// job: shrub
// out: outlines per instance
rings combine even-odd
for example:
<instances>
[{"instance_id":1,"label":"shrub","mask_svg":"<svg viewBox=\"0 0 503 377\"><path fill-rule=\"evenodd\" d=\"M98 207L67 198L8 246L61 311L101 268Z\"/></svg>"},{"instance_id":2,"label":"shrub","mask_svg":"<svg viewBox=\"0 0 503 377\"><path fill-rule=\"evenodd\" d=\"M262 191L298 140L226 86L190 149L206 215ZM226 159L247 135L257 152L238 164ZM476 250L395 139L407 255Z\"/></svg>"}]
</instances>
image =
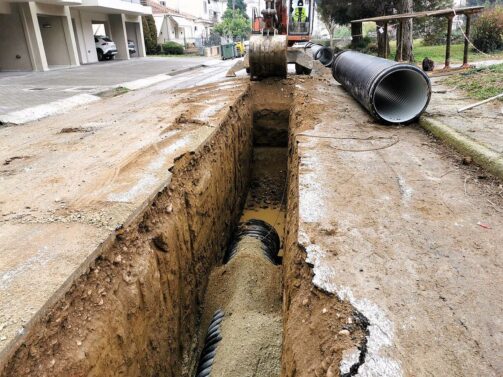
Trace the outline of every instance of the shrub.
<instances>
[{"instance_id":1,"label":"shrub","mask_svg":"<svg viewBox=\"0 0 503 377\"><path fill-rule=\"evenodd\" d=\"M150 15L142 17L142 23L143 27L144 37L146 52L149 55L154 54L158 54L157 33L155 23L153 17Z\"/></svg>"},{"instance_id":2,"label":"shrub","mask_svg":"<svg viewBox=\"0 0 503 377\"><path fill-rule=\"evenodd\" d=\"M357 40L359 41L351 43L352 49L363 52L366 51L370 43L372 42L370 37L366 36L364 37Z\"/></svg>"},{"instance_id":3,"label":"shrub","mask_svg":"<svg viewBox=\"0 0 503 377\"><path fill-rule=\"evenodd\" d=\"M162 45L162 49L165 54L172 55L182 55L184 52L184 47L181 45L177 43L172 41L168 41Z\"/></svg>"},{"instance_id":4,"label":"shrub","mask_svg":"<svg viewBox=\"0 0 503 377\"><path fill-rule=\"evenodd\" d=\"M501 49L503 48L503 7L497 7L485 11L475 20L474 25L473 42L476 48L484 52L490 52Z\"/></svg>"}]
</instances>

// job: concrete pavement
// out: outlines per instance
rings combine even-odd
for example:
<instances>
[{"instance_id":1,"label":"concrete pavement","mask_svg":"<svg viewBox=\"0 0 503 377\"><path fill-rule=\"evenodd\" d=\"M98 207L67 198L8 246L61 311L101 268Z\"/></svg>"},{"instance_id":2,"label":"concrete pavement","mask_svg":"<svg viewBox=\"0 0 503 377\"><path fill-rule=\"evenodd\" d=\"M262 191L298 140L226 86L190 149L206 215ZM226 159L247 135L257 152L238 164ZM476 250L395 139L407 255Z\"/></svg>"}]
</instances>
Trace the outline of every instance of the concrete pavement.
<instances>
[{"instance_id":1,"label":"concrete pavement","mask_svg":"<svg viewBox=\"0 0 503 377\"><path fill-rule=\"evenodd\" d=\"M432 80L432 96L430 104L420 122L423 127L450 145L463 155L472 157L475 162L498 177L503 178L503 103L497 100L460 113L456 110L460 108L478 102L476 100L469 98L462 92L446 85L442 82L444 78L435 76Z\"/></svg>"},{"instance_id":2,"label":"concrete pavement","mask_svg":"<svg viewBox=\"0 0 503 377\"><path fill-rule=\"evenodd\" d=\"M135 91L119 97L105 99L91 111L83 106L69 113L44 119L39 122L0 129L0 160L3 164L0 173L0 231L2 242L0 259L0 365L51 303L86 269L102 248L107 246L117 227L125 225L147 206L160 188L168 184L171 176L169 169L176 157L195 148L215 131L218 118L243 90L243 83L223 81L201 92L205 100L186 103L190 93L180 95L165 92L177 88L186 88L224 78L228 64L176 76L147 89ZM185 113L189 107L201 123L178 125L175 119Z\"/></svg>"},{"instance_id":3,"label":"concrete pavement","mask_svg":"<svg viewBox=\"0 0 503 377\"><path fill-rule=\"evenodd\" d=\"M415 127L394 127L377 125L340 87L327 88L326 83L314 81L314 86L303 88L302 93L312 93L312 98L299 97L301 105L297 107L290 119L302 119L302 114L313 111L312 119L292 125L299 129L296 136L299 158L299 243L306 252L307 262L313 267L314 285L351 303L355 310L367 320L365 341L356 348L345 353L340 366L341 375L366 377L375 376L397 377L406 376L503 376L501 349L503 343L501 247L503 240L501 206L498 183L478 178L477 170L454 163L448 151ZM311 327L309 320L297 326ZM338 314L327 311L326 316Z\"/></svg>"},{"instance_id":4,"label":"concrete pavement","mask_svg":"<svg viewBox=\"0 0 503 377\"><path fill-rule=\"evenodd\" d=\"M161 75L171 75L179 71L198 67L213 60L202 57L187 57L155 57L139 58L126 61L107 61L73 68L54 70L46 72L0 72L0 116L25 109L69 98L81 94L95 94L108 90L124 83Z\"/></svg>"}]
</instances>

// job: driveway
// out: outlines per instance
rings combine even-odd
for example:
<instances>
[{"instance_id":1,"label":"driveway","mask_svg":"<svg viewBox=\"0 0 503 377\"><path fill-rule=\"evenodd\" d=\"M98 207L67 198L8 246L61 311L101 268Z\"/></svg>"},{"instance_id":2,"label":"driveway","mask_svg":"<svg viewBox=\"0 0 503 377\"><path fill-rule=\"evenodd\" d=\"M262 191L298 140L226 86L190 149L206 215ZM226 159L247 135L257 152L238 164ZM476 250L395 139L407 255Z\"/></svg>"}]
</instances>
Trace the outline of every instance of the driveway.
<instances>
[{"instance_id":1,"label":"driveway","mask_svg":"<svg viewBox=\"0 0 503 377\"><path fill-rule=\"evenodd\" d=\"M110 61L70 68L41 72L0 72L0 115L9 113L67 98L84 93L93 94L101 92L126 82L134 81L161 74L172 74L178 71L197 67L211 60L204 57L148 57L134 59L127 61Z\"/></svg>"}]
</instances>

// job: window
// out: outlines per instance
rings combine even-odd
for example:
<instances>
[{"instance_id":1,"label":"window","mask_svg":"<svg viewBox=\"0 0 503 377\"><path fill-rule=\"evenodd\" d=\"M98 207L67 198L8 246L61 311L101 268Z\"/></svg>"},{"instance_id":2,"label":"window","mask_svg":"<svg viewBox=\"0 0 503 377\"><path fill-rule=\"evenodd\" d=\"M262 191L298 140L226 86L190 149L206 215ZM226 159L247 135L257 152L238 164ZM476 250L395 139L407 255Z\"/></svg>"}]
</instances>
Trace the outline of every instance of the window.
<instances>
[{"instance_id":1,"label":"window","mask_svg":"<svg viewBox=\"0 0 503 377\"><path fill-rule=\"evenodd\" d=\"M205 0L203 3L203 7L204 13L207 13L207 4Z\"/></svg>"}]
</instances>

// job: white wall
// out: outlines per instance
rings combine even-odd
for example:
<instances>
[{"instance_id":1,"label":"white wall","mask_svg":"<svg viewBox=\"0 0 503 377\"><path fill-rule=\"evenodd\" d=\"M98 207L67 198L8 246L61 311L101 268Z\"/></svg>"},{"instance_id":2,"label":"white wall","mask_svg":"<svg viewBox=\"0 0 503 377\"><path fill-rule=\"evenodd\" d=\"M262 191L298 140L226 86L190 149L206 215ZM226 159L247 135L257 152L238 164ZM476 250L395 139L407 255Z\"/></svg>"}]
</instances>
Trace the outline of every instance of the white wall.
<instances>
[{"instance_id":1,"label":"white wall","mask_svg":"<svg viewBox=\"0 0 503 377\"><path fill-rule=\"evenodd\" d=\"M67 43L65 36L62 17L58 16L38 16L39 23L44 47L48 65L51 66L67 66L71 65L70 56L67 47Z\"/></svg>"},{"instance_id":2,"label":"white wall","mask_svg":"<svg viewBox=\"0 0 503 377\"><path fill-rule=\"evenodd\" d=\"M203 18L208 19L208 9L210 5L207 2L207 0L165 0L167 7L175 9L181 12L187 13L195 17ZM204 4L206 4L206 12L204 12Z\"/></svg>"},{"instance_id":3,"label":"white wall","mask_svg":"<svg viewBox=\"0 0 503 377\"><path fill-rule=\"evenodd\" d=\"M129 54L128 50L126 29L125 22L125 16L122 14L109 14L110 33L110 37L114 42L117 48L117 55L115 55L116 60L117 59L125 60L129 59Z\"/></svg>"},{"instance_id":4,"label":"white wall","mask_svg":"<svg viewBox=\"0 0 503 377\"><path fill-rule=\"evenodd\" d=\"M19 12L19 9L17 5L12 5L11 14L0 14L0 71L19 71L32 70L32 65L28 48Z\"/></svg>"},{"instance_id":5,"label":"white wall","mask_svg":"<svg viewBox=\"0 0 503 377\"><path fill-rule=\"evenodd\" d=\"M130 57L138 57L139 45L139 24L134 22L126 22L126 27L127 39L133 41L136 47L136 52L134 53L130 53Z\"/></svg>"}]
</instances>

